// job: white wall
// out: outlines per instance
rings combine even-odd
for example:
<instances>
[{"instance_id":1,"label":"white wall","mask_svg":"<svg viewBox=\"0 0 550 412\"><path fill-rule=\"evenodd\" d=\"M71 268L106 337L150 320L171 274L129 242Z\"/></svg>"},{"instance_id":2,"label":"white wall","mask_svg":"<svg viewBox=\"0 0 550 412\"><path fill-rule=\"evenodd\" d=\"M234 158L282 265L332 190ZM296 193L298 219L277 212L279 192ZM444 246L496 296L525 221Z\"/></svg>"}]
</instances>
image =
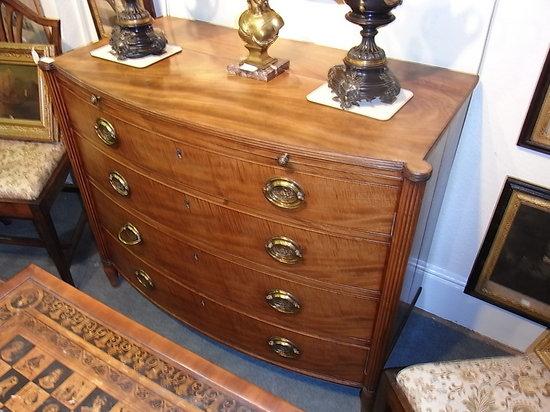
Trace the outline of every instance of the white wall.
<instances>
[{"instance_id":1,"label":"white wall","mask_svg":"<svg viewBox=\"0 0 550 412\"><path fill-rule=\"evenodd\" d=\"M481 83L475 92L457 154L433 242L424 283L425 292L420 302L420 306L443 317L459 323L520 349L524 349L542 330L540 326L461 293L487 229L507 175L550 188L550 157L516 145L549 46L550 34L550 5L548 0L531 0L522 6L521 25L517 26L517 9L511 1L500 0L497 6L480 73Z\"/></svg>"},{"instance_id":2,"label":"white wall","mask_svg":"<svg viewBox=\"0 0 550 412\"><path fill-rule=\"evenodd\" d=\"M46 17L61 19L61 28L62 46L64 52L81 46L97 40L97 36L93 24L86 0L40 0Z\"/></svg>"},{"instance_id":3,"label":"white wall","mask_svg":"<svg viewBox=\"0 0 550 412\"><path fill-rule=\"evenodd\" d=\"M386 49L390 57L421 62L467 72L477 72L494 3L494 0L405 0L404 5L395 9L396 21L386 28L381 28L377 40L380 45ZM280 31L280 36L344 49L348 49L360 41L359 26L349 23L344 17L350 8L344 4L336 4L334 0L271 0L270 5L285 19L285 27ZM164 6L168 15L196 19L236 28L238 17L246 8L246 0L159 0Z\"/></svg>"}]
</instances>

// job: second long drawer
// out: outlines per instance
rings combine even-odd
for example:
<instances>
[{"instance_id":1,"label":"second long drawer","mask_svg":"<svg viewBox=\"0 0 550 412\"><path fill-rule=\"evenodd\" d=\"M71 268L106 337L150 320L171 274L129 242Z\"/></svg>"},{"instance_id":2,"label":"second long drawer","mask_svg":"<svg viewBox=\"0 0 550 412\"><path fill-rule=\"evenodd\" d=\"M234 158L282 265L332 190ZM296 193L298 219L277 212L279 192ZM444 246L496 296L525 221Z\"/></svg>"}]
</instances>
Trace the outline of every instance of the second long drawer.
<instances>
[{"instance_id":1,"label":"second long drawer","mask_svg":"<svg viewBox=\"0 0 550 412\"><path fill-rule=\"evenodd\" d=\"M299 228L239 212L195 197L151 179L105 156L93 170L88 169L95 187L94 194L99 210L108 209L114 200L130 211L137 211L161 224L168 231L185 240L191 239L216 248L219 252L226 253L269 267L277 271L283 271L326 282L379 290L388 249L387 243L358 238L346 237ZM119 222L120 226L111 230L120 230L124 222Z\"/></svg>"}]
</instances>

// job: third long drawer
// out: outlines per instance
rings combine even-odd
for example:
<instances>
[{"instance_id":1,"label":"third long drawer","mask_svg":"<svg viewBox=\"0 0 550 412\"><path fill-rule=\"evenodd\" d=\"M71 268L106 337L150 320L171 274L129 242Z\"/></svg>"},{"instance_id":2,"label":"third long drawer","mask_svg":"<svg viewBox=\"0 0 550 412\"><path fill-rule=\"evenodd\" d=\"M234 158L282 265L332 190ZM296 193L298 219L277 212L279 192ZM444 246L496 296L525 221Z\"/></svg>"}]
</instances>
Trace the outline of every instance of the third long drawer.
<instances>
[{"instance_id":1,"label":"third long drawer","mask_svg":"<svg viewBox=\"0 0 550 412\"><path fill-rule=\"evenodd\" d=\"M211 336L238 349L282 366L319 377L351 385L360 385L369 349L356 345L344 344L330 340L317 338L279 327L246 315L200 295L187 288L119 248L114 243L112 247L115 266L128 280L148 298L183 321Z\"/></svg>"}]
</instances>

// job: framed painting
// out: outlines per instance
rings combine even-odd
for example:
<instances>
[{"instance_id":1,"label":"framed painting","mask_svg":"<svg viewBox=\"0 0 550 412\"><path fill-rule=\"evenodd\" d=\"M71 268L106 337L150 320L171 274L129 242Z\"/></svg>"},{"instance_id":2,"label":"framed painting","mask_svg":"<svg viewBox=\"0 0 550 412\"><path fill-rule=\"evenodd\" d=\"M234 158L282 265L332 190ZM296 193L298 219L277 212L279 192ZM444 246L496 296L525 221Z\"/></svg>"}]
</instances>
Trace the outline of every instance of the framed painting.
<instances>
[{"instance_id":1,"label":"framed painting","mask_svg":"<svg viewBox=\"0 0 550 412\"><path fill-rule=\"evenodd\" d=\"M466 287L465 292L546 326L550 326L550 190L508 177L484 241L475 262Z\"/></svg>"},{"instance_id":2,"label":"framed painting","mask_svg":"<svg viewBox=\"0 0 550 412\"><path fill-rule=\"evenodd\" d=\"M550 91L549 87L550 83L550 49L549 51L532 100L518 141L518 145L548 154L550 154Z\"/></svg>"},{"instance_id":3,"label":"framed painting","mask_svg":"<svg viewBox=\"0 0 550 412\"><path fill-rule=\"evenodd\" d=\"M96 29L99 38L106 38L110 36L113 27L115 23L116 15L117 11L121 10L124 2L123 0L88 0L88 3ZM141 5L146 8L153 17L156 17L153 0L138 0Z\"/></svg>"},{"instance_id":4,"label":"framed painting","mask_svg":"<svg viewBox=\"0 0 550 412\"><path fill-rule=\"evenodd\" d=\"M0 42L0 137L22 140L53 141L59 140L58 126L53 117L52 104L47 92L43 74L38 68L33 57L33 50L40 56L54 57L54 45L11 43Z\"/></svg>"}]
</instances>

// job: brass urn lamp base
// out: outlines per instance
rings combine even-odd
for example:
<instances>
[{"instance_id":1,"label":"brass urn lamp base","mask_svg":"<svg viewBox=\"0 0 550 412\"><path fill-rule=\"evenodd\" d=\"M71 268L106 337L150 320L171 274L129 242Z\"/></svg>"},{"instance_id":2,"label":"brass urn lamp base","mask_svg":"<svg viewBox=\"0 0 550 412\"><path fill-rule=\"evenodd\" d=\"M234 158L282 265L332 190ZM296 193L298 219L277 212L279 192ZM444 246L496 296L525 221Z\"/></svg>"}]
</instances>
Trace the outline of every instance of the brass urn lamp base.
<instances>
[{"instance_id":1,"label":"brass urn lamp base","mask_svg":"<svg viewBox=\"0 0 550 412\"><path fill-rule=\"evenodd\" d=\"M328 84L330 88L336 95L335 100L339 101L342 108L348 109L362 101L371 101L378 98L384 103L394 103L401 90L400 83L387 66L387 60L384 50L377 46L375 42L375 37L378 32L377 28L391 23L396 17L389 11L403 2L400 0L345 0L346 4L353 10L346 15L347 20L362 27L361 34L363 38L361 44L351 49L344 60L344 64L335 66L330 69L328 75Z\"/></svg>"},{"instance_id":2,"label":"brass urn lamp base","mask_svg":"<svg viewBox=\"0 0 550 412\"><path fill-rule=\"evenodd\" d=\"M271 57L268 53L268 48L277 40L280 29L284 26L284 22L280 15L271 8L268 0L247 0L248 4L248 9L243 12L239 19L239 35L244 42L249 53L247 57L238 64L229 65L227 69L229 73L258 80L269 81L289 68L289 61L285 59L278 59ZM246 69L240 66L252 66L253 71Z\"/></svg>"},{"instance_id":3,"label":"brass urn lamp base","mask_svg":"<svg viewBox=\"0 0 550 412\"><path fill-rule=\"evenodd\" d=\"M164 53L166 49L167 41L163 33L159 30L155 30L152 26L152 18L148 11L141 7L137 0L124 0L124 9L118 13L116 23L111 36L110 43L112 50L119 60L138 58L144 57L150 55L160 55Z\"/></svg>"}]
</instances>

